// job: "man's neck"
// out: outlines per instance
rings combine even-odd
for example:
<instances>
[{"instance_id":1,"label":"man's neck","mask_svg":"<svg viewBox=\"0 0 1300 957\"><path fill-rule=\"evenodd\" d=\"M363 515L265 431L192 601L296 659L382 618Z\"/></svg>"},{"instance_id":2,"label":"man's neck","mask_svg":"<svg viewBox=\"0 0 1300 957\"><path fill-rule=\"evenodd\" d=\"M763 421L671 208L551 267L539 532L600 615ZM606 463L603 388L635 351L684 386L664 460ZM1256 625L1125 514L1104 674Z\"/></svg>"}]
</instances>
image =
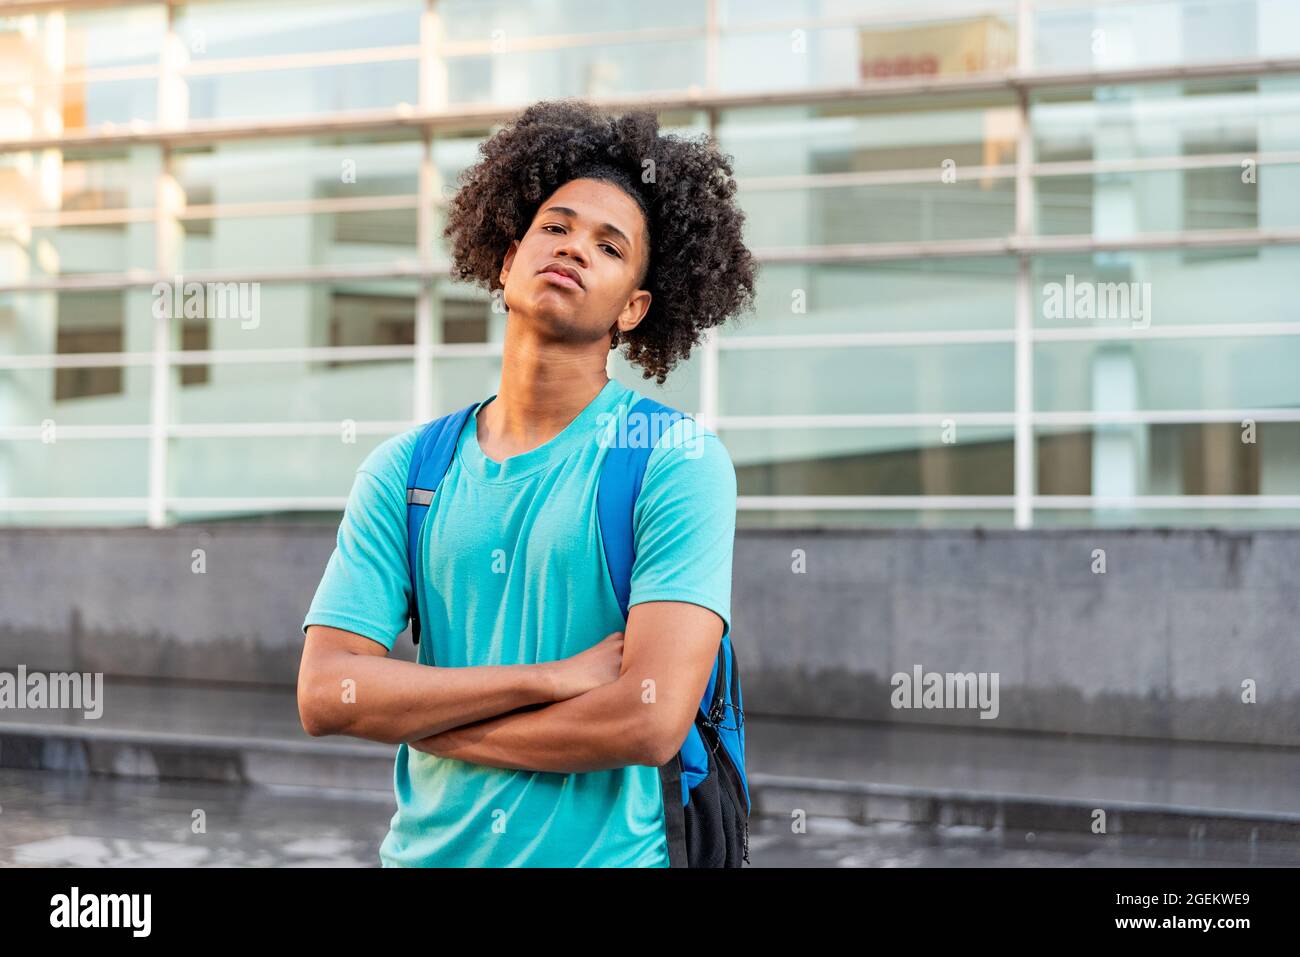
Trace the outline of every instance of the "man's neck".
<instances>
[{"instance_id":1,"label":"man's neck","mask_svg":"<svg viewBox=\"0 0 1300 957\"><path fill-rule=\"evenodd\" d=\"M525 337L508 335L503 350L501 382L496 397L483 408L478 418L477 432L480 445L485 454L497 461L535 449L557 435L587 407L610 380L606 370L607 353L578 352L549 343L540 343Z\"/></svg>"}]
</instances>

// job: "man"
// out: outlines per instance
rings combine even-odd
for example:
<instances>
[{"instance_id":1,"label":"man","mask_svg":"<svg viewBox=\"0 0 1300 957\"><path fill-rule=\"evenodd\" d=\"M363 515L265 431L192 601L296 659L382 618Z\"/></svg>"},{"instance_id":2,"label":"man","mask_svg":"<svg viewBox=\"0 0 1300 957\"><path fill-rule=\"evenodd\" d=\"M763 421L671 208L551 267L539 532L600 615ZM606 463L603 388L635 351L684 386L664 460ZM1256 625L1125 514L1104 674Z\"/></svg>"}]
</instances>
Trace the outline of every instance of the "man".
<instances>
[{"instance_id":1,"label":"man","mask_svg":"<svg viewBox=\"0 0 1300 957\"><path fill-rule=\"evenodd\" d=\"M730 163L707 142L661 135L650 111L612 118L578 101L538 103L482 145L448 211L454 275L500 294L508 312L499 391L473 409L419 538L420 663L386 658L405 623L411 596L406 551L406 476L419 427L389 438L358 469L333 554L307 616L298 692L301 721L311 735L341 734L398 744L395 771L397 809L379 853L384 866L668 866L663 791L656 768L670 760L686 738L729 623L736 484L732 461L717 436L684 419L657 434L636 506L630 610L625 624L603 556L595 503L601 464L610 444L627 435L627 411L641 396L606 375L609 351L616 347L660 383L708 329L753 304L755 263L743 244Z\"/></svg>"}]
</instances>

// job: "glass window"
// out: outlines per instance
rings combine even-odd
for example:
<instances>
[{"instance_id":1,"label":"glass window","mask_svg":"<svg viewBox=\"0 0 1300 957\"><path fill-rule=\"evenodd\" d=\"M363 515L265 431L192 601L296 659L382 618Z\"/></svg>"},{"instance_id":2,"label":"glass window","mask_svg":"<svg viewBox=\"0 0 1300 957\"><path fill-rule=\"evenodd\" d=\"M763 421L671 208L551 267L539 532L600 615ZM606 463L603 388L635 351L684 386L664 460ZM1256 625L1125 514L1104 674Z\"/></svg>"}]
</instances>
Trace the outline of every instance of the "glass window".
<instances>
[{"instance_id":1,"label":"glass window","mask_svg":"<svg viewBox=\"0 0 1300 957\"><path fill-rule=\"evenodd\" d=\"M12 227L0 226L0 242L11 250L7 268L0 270L0 280L18 282L43 278L84 274L103 274L124 273L130 270L152 270L155 265L155 227L151 219L146 221L90 223L58 226Z\"/></svg>"},{"instance_id":2,"label":"glass window","mask_svg":"<svg viewBox=\"0 0 1300 957\"><path fill-rule=\"evenodd\" d=\"M1166 82L1037 91L1031 95L1030 119L1035 157L1039 162L1090 160L1103 161L1241 152L1244 159L1258 152L1281 152L1300 148L1300 78L1282 76L1195 80L1182 83Z\"/></svg>"},{"instance_id":3,"label":"glass window","mask_svg":"<svg viewBox=\"0 0 1300 957\"><path fill-rule=\"evenodd\" d=\"M165 29L165 8L161 3L148 5L22 14L0 18L0 100L6 104L5 136L50 136L113 124L154 121L157 97L157 64Z\"/></svg>"},{"instance_id":4,"label":"glass window","mask_svg":"<svg viewBox=\"0 0 1300 957\"><path fill-rule=\"evenodd\" d=\"M727 338L744 338L749 336L834 333L923 332L950 330L1010 329L1014 323L1015 261L1008 257L966 257L962 258L806 264L763 263L760 268L755 311L734 319L722 328Z\"/></svg>"},{"instance_id":5,"label":"glass window","mask_svg":"<svg viewBox=\"0 0 1300 957\"><path fill-rule=\"evenodd\" d=\"M736 466L739 495L960 495L999 496L1013 494L1014 460L1010 428L959 427L947 442L941 428L801 429L724 429L720 433Z\"/></svg>"},{"instance_id":6,"label":"glass window","mask_svg":"<svg viewBox=\"0 0 1300 957\"><path fill-rule=\"evenodd\" d=\"M981 344L741 350L721 352L719 409L723 415L765 415L883 413L952 413L960 429L962 412L1004 412L1014 408L1014 353L1010 344Z\"/></svg>"},{"instance_id":7,"label":"glass window","mask_svg":"<svg viewBox=\"0 0 1300 957\"><path fill-rule=\"evenodd\" d=\"M1038 231L1045 235L1091 235L1108 239L1129 238L1151 233L1172 233L1184 231L1245 230L1259 228L1265 219L1275 228L1300 226L1300 208L1290 201L1300 183L1300 165L1282 164L1259 167L1253 178L1244 177L1241 165L1236 164L1189 170L1098 173L1078 176L1036 177L1036 210Z\"/></svg>"},{"instance_id":8,"label":"glass window","mask_svg":"<svg viewBox=\"0 0 1300 957\"><path fill-rule=\"evenodd\" d=\"M412 418L414 363L409 360L334 361L220 363L206 368L206 381L174 388L171 408L173 423L248 422L340 422L340 434L344 433L346 421L399 421Z\"/></svg>"},{"instance_id":9,"label":"glass window","mask_svg":"<svg viewBox=\"0 0 1300 957\"><path fill-rule=\"evenodd\" d=\"M147 425L150 413L150 370L148 366L112 364L63 368L8 369L3 374L8 380L3 391L4 400L0 409L0 426L38 426L48 420L54 423L55 430L63 426L100 425ZM114 337L107 335L99 340L84 339L82 344L97 346L115 346Z\"/></svg>"},{"instance_id":10,"label":"glass window","mask_svg":"<svg viewBox=\"0 0 1300 957\"><path fill-rule=\"evenodd\" d=\"M1002 237L1014 230L1014 180L1007 178L941 183L936 169L933 182L862 186L832 186L824 184L789 189L741 190L738 198L747 218L745 240L753 247L794 247L845 244L951 240Z\"/></svg>"},{"instance_id":11,"label":"glass window","mask_svg":"<svg viewBox=\"0 0 1300 957\"><path fill-rule=\"evenodd\" d=\"M57 420L51 441L32 438L5 441L0 466L6 485L6 497L49 499L76 498L145 498L148 492L149 443L147 438L74 438L59 435ZM57 518L44 511L13 509L5 520L17 524L44 524L58 520L70 524L80 524L80 514L89 517L93 514L71 509ZM114 509L99 509L96 519L100 521L128 520L137 513L131 508L124 512Z\"/></svg>"},{"instance_id":12,"label":"glass window","mask_svg":"<svg viewBox=\"0 0 1300 957\"><path fill-rule=\"evenodd\" d=\"M418 191L418 172L422 149L420 141L408 133L385 136L234 140L181 149L173 156L173 171L189 208L254 203L270 204L298 200L380 197L415 197Z\"/></svg>"},{"instance_id":13,"label":"glass window","mask_svg":"<svg viewBox=\"0 0 1300 957\"><path fill-rule=\"evenodd\" d=\"M1246 257L1238 257L1239 249L1197 249L1203 256L1198 262L1188 259L1189 250L1152 250L1066 255L1035 256L1033 263L1035 323L1044 328L1091 326L1134 329L1178 325L1292 322L1298 321L1290 279L1300 267L1300 247L1282 246L1269 248L1245 247Z\"/></svg>"},{"instance_id":14,"label":"glass window","mask_svg":"<svg viewBox=\"0 0 1300 957\"><path fill-rule=\"evenodd\" d=\"M1035 429L1038 495L1130 495L1153 496L1180 495L1295 495L1295 471L1300 468L1300 423L1259 422L1250 430L1235 422L1168 424L1109 424L1090 428L1046 426Z\"/></svg>"},{"instance_id":15,"label":"glass window","mask_svg":"<svg viewBox=\"0 0 1300 957\"><path fill-rule=\"evenodd\" d=\"M576 0L559 0L539 6L511 0L445 0L437 6L445 39L446 100L451 104L526 103L540 99L569 96L600 96L680 90L704 83L706 6L696 0L677 0L647 5L612 4L594 5ZM598 34L612 34L609 40L598 40ZM529 41L522 47L511 46L517 41Z\"/></svg>"},{"instance_id":16,"label":"glass window","mask_svg":"<svg viewBox=\"0 0 1300 957\"><path fill-rule=\"evenodd\" d=\"M17 356L95 352L148 352L152 345L151 295L147 287L109 290L0 292L0 356Z\"/></svg>"},{"instance_id":17,"label":"glass window","mask_svg":"<svg viewBox=\"0 0 1300 957\"><path fill-rule=\"evenodd\" d=\"M946 162L952 163L956 182L962 181L961 168L1013 163L1019 122L1014 100L997 95L941 97L935 100L892 100L724 110L720 113L717 134L720 149L734 156L734 169L743 186L745 178L813 174L841 174L898 170L933 170L937 182Z\"/></svg>"},{"instance_id":18,"label":"glass window","mask_svg":"<svg viewBox=\"0 0 1300 957\"><path fill-rule=\"evenodd\" d=\"M173 280L158 286L156 298L149 289L146 308L164 311L173 319L175 348L210 350L297 349L311 347L408 345L414 342L414 317L419 281L404 279L382 280L339 280L311 283L263 282L198 282L179 275L180 284Z\"/></svg>"},{"instance_id":19,"label":"glass window","mask_svg":"<svg viewBox=\"0 0 1300 957\"><path fill-rule=\"evenodd\" d=\"M161 159L159 147L148 145L113 149L85 148L0 154L0 208L7 208L11 214L0 217L0 283L15 283L73 274L121 273L133 269L151 270L155 264L155 228L152 214Z\"/></svg>"},{"instance_id":20,"label":"glass window","mask_svg":"<svg viewBox=\"0 0 1300 957\"><path fill-rule=\"evenodd\" d=\"M189 118L199 120L315 115L341 111L390 108L400 103L415 104L419 99L418 50L423 3L418 0L381 0L361 8L339 4L252 0L216 0L177 7L175 28L187 55L182 71L185 78Z\"/></svg>"},{"instance_id":21,"label":"glass window","mask_svg":"<svg viewBox=\"0 0 1300 957\"><path fill-rule=\"evenodd\" d=\"M448 103L455 105L526 104L542 99L569 97L599 97L684 91L704 84L703 39L654 39L604 43L594 46L565 46L542 50L526 49L449 56L446 66Z\"/></svg>"},{"instance_id":22,"label":"glass window","mask_svg":"<svg viewBox=\"0 0 1300 957\"><path fill-rule=\"evenodd\" d=\"M259 271L368 264L383 264L416 258L417 210L412 207L278 215L230 215L216 219L187 217L180 222L183 241L178 266L186 271L247 269Z\"/></svg>"},{"instance_id":23,"label":"glass window","mask_svg":"<svg viewBox=\"0 0 1300 957\"><path fill-rule=\"evenodd\" d=\"M237 59L395 47L419 44L420 21L425 5L423 0L372 0L362 7L335 2L304 2L300 0L208 0L177 6L175 14L175 29L186 47L192 64L214 59Z\"/></svg>"},{"instance_id":24,"label":"glass window","mask_svg":"<svg viewBox=\"0 0 1300 957\"><path fill-rule=\"evenodd\" d=\"M418 60L409 59L304 67L250 68L218 75L194 75L187 78L190 119L198 121L310 116L350 111L376 110L418 102ZM264 95L269 86L276 90L274 98Z\"/></svg>"},{"instance_id":25,"label":"glass window","mask_svg":"<svg viewBox=\"0 0 1300 957\"><path fill-rule=\"evenodd\" d=\"M1014 4L993 0L972 5L968 13L942 3L942 12L929 4L896 0L823 4L744 3L728 0L722 4L721 86L728 91L774 88L831 86L932 77L954 77L1002 72L1014 67L1016 54ZM818 18L834 19L833 24L819 25ZM918 9L937 16L917 17Z\"/></svg>"},{"instance_id":26,"label":"glass window","mask_svg":"<svg viewBox=\"0 0 1300 957\"><path fill-rule=\"evenodd\" d=\"M159 309L168 322L167 424L183 434L167 439L168 518L179 521L263 517L262 507L215 508L177 498L344 497L356 465L384 436L346 424L411 422L418 408L442 415L498 389L506 320L483 290L447 279L446 202L498 122L466 118L432 136L432 196L421 196L423 133L401 119L367 132L282 134L252 128L148 142L161 94L180 93L172 120L218 124L386 115L400 104L501 107L563 96L682 96L714 82L726 93L866 89L873 95L771 105L762 97L710 113L690 103L659 113L662 130L694 138L710 132L733 162L749 247L761 255L756 308L722 327L714 355L698 350L659 386L615 353L610 375L691 415L715 403L743 496L1013 496L1017 258L1015 182L1021 108L1011 87L957 93L947 81L1000 75L1015 68L1018 0L717 0L718 48L710 48L706 0L594 5L574 0L381 0L363 7L295 0L195 0L36 9L0 19L0 94L9 153L0 155L0 428L148 427L153 408L151 353ZM1300 222L1300 77L1275 65L1300 55L1300 6L1291 0L1059 0L1033 4L1034 70L1086 72L1261 59L1260 73L1043 88L1029 92L1033 235L1147 245L1150 238L1224 234L1218 245L1031 255L1032 340L1035 496L1293 496L1300 467L1300 422L1239 422L1249 410L1300 411L1300 338L1293 291L1300 247L1284 241ZM85 496L77 475L104 474L97 496L148 496L149 440L76 436L49 444L21 439L0 444L0 485L8 496ZM1004 502L976 507L741 509L738 524L1012 526L1013 510ZM1036 502L1035 524L1283 524L1300 520L1300 509L1062 508ZM790 263L817 248L969 240L982 255ZM910 427L751 428L750 416L941 415L951 421ZM135 500L121 508L8 511L0 521L19 524L143 522L146 510ZM1050 416L1215 411L1230 422L1070 423ZM211 427L336 423L324 436L201 435ZM436 355L421 369L414 345L420 304L430 309ZM158 87L170 22L179 38L178 91ZM438 276L358 280L326 278L351 272L402 272L433 259ZM929 78L938 91L885 94L888 84ZM69 146L22 151L23 138L64 136ZM132 355L98 364L39 366L100 353ZM421 76L420 49L437 32L432 76ZM253 276L314 271L317 280L259 281ZM706 359L716 359L716 395L704 395ZM51 280L102 288L32 289ZM378 348L375 355L300 353ZM287 502L277 517L311 518ZM1255 243L1254 230L1284 242ZM971 425L975 413L1003 423Z\"/></svg>"},{"instance_id":27,"label":"glass window","mask_svg":"<svg viewBox=\"0 0 1300 957\"><path fill-rule=\"evenodd\" d=\"M439 0L438 7L447 41L460 42L538 38L557 35L574 36L623 31L646 31L673 28L704 28L706 5L696 0L665 0L652 4L592 4L584 0L554 0L541 4L522 2L518 0Z\"/></svg>"},{"instance_id":28,"label":"glass window","mask_svg":"<svg viewBox=\"0 0 1300 957\"><path fill-rule=\"evenodd\" d=\"M155 179L161 164L161 153L157 145L145 144L126 147L70 147L63 150L51 149L32 152L0 153L0 199L45 223L49 215L61 212L89 216L115 210L148 211L155 205Z\"/></svg>"},{"instance_id":29,"label":"glass window","mask_svg":"<svg viewBox=\"0 0 1300 957\"><path fill-rule=\"evenodd\" d=\"M747 240L757 247L977 238L1006 235L1014 226L1014 180L1009 176L967 174L974 167L1001 166L1014 161L1018 121L1013 105L990 98L961 97L921 105L904 101L730 110L720 115L718 146L733 158L747 220ZM874 183L871 175L892 172L912 174Z\"/></svg>"},{"instance_id":30,"label":"glass window","mask_svg":"<svg viewBox=\"0 0 1300 957\"><path fill-rule=\"evenodd\" d=\"M175 174L187 201L180 225L182 242L178 265L184 269L271 269L373 263L415 258L419 168L422 144L408 137L241 140L177 152L174 162ZM315 200L352 200L346 209L312 212ZM285 204L302 204L302 208L282 213Z\"/></svg>"},{"instance_id":31,"label":"glass window","mask_svg":"<svg viewBox=\"0 0 1300 957\"><path fill-rule=\"evenodd\" d=\"M381 434L360 433L349 435L340 430L338 434L298 436L182 437L168 440L168 497L205 498L303 497L347 497L355 470L373 448L396 432ZM263 515L268 509L253 507L217 510L201 508L204 515L233 517ZM177 513L188 519L196 518L195 506L187 506ZM179 506L173 504L168 510L176 511Z\"/></svg>"},{"instance_id":32,"label":"glass window","mask_svg":"<svg viewBox=\"0 0 1300 957\"><path fill-rule=\"evenodd\" d=\"M6 369L0 372L0 426L34 426L48 419L59 425L123 425L146 424L149 420L152 372L147 365L109 362L90 365ZM16 331L27 334L26 347L3 351L5 355L43 353L59 356L144 351L149 330L147 303L139 291L108 290L95 292L29 293L0 297L0 328L7 316L18 318L26 328ZM126 316L134 310L135 314L128 324ZM10 298L9 308L2 300Z\"/></svg>"},{"instance_id":33,"label":"glass window","mask_svg":"<svg viewBox=\"0 0 1300 957\"><path fill-rule=\"evenodd\" d=\"M1141 67L1295 54L1300 48L1296 5L1288 0L1152 0L1148 2L1098 3L1080 0L1066 5L1041 5L1035 12L1035 63L1044 69L1066 70Z\"/></svg>"},{"instance_id":34,"label":"glass window","mask_svg":"<svg viewBox=\"0 0 1300 957\"><path fill-rule=\"evenodd\" d=\"M1040 412L1235 409L1300 409L1300 336L1259 336L1255 337L1129 340L1120 342L1048 342L1035 345L1034 366L1035 408Z\"/></svg>"}]
</instances>

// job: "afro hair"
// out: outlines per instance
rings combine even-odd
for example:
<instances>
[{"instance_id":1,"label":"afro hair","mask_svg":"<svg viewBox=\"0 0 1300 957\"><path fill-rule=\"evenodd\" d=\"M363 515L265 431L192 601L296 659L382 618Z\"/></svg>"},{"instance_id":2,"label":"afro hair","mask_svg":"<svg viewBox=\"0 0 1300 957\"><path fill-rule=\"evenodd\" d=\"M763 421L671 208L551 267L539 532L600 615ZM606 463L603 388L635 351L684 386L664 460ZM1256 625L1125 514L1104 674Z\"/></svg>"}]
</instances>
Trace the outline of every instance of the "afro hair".
<instances>
[{"instance_id":1,"label":"afro hair","mask_svg":"<svg viewBox=\"0 0 1300 957\"><path fill-rule=\"evenodd\" d=\"M618 185L636 201L645 216L649 233L648 256L640 286L652 294L651 306L640 323L628 333L613 332L611 350L623 345L625 358L661 385L679 360L686 358L706 330L753 306L756 262L742 240L743 214L733 200L737 187L732 175L731 157L721 154L706 133L691 138L660 133L658 115L646 109L613 116L582 100L565 99L537 102L479 145L480 160L460 173L456 192L450 200L444 235L450 240L452 276L493 290L501 288L499 275L509 243L524 236L542 202L563 185L578 178L598 179Z\"/></svg>"}]
</instances>

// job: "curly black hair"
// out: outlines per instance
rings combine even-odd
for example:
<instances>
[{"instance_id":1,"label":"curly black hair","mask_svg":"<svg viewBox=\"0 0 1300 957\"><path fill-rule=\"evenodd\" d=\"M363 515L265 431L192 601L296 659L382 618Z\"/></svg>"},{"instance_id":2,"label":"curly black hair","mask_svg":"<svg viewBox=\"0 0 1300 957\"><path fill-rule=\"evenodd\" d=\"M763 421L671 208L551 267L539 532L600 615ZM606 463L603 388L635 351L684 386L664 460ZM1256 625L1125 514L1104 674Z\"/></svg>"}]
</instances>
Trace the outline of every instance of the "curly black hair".
<instances>
[{"instance_id":1,"label":"curly black hair","mask_svg":"<svg viewBox=\"0 0 1300 957\"><path fill-rule=\"evenodd\" d=\"M613 332L611 350L625 345L624 357L660 384L700 340L702 332L753 306L756 262L742 240L743 214L733 201L732 157L719 152L707 133L692 137L660 134L658 116L650 110L634 110L615 117L582 100L562 99L535 103L478 146L482 158L459 174L457 191L450 200L444 236L450 239L452 276L494 290L501 287L499 275L509 243L523 236L543 201L565 184L579 178L599 179L617 185L639 204L647 220L649 254L639 286L651 292L652 300L644 319L629 333Z\"/></svg>"}]
</instances>

